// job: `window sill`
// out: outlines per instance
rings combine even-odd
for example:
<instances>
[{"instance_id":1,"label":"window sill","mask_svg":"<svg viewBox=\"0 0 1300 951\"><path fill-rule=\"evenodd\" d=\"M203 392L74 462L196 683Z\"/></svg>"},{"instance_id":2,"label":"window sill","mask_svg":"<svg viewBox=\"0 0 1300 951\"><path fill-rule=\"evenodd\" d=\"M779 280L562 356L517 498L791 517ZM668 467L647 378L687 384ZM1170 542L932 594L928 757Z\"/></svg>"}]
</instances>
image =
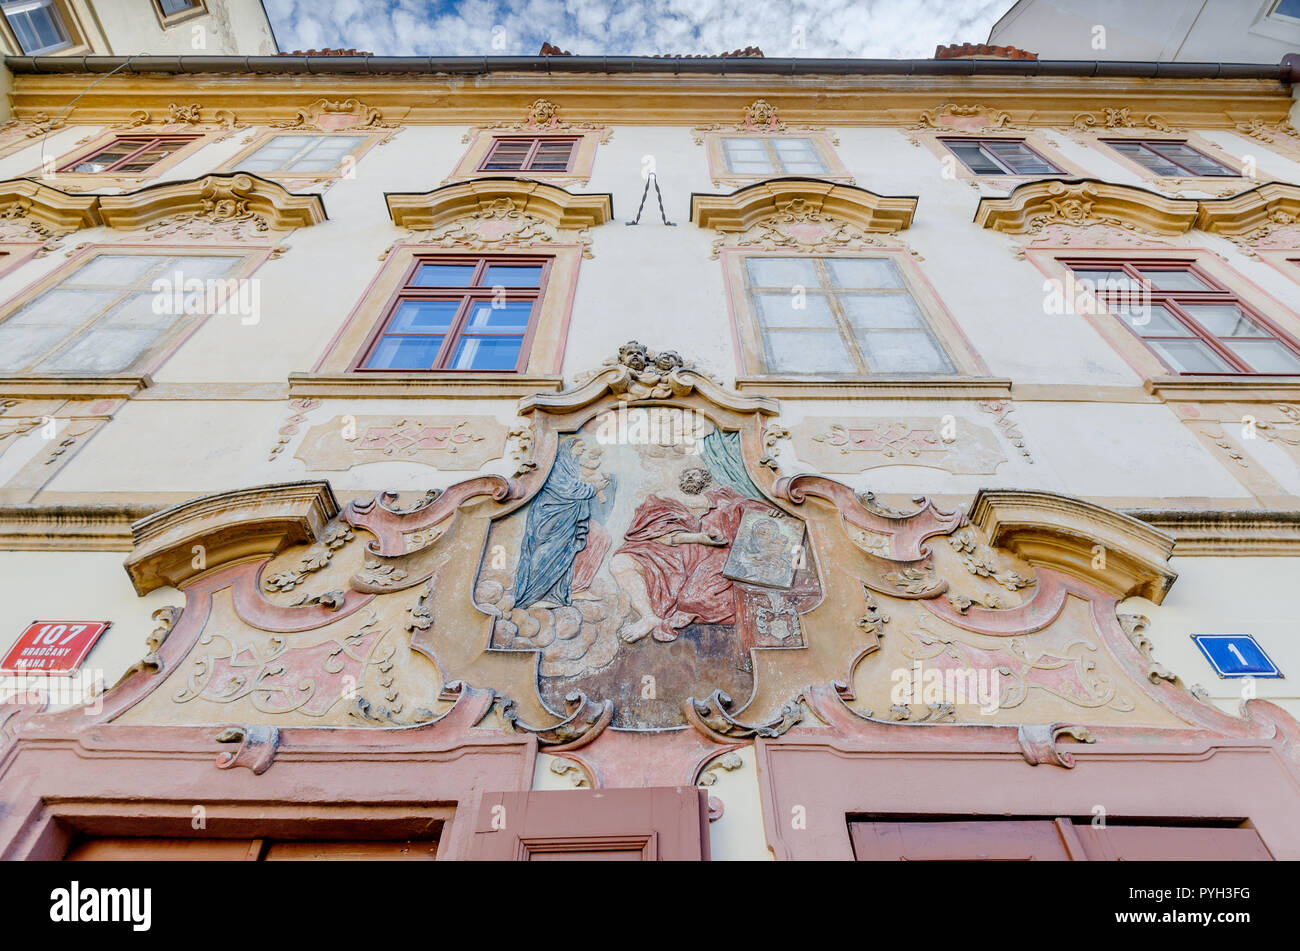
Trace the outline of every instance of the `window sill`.
<instances>
[{"instance_id":1,"label":"window sill","mask_svg":"<svg viewBox=\"0 0 1300 951\"><path fill-rule=\"evenodd\" d=\"M1259 375L1243 376L1185 375L1150 378L1144 384L1146 390L1165 402L1188 401L1300 401L1300 375Z\"/></svg>"},{"instance_id":2,"label":"window sill","mask_svg":"<svg viewBox=\"0 0 1300 951\"><path fill-rule=\"evenodd\" d=\"M780 398L807 399L1002 399L1011 398L1011 379L953 375L937 376L919 375L846 378L813 378L770 376L741 377L736 379L735 390L742 392L759 392L764 395Z\"/></svg>"},{"instance_id":3,"label":"window sill","mask_svg":"<svg viewBox=\"0 0 1300 951\"><path fill-rule=\"evenodd\" d=\"M38 399L48 399L129 398L153 384L149 375L120 374L97 376L64 376L52 374L0 374L0 397Z\"/></svg>"},{"instance_id":4,"label":"window sill","mask_svg":"<svg viewBox=\"0 0 1300 951\"><path fill-rule=\"evenodd\" d=\"M289 376L289 398L372 397L420 398L434 396L485 398L514 398L541 393L558 392L564 388L561 376L506 373L461 372L457 373L419 373L376 371L339 374L317 374L295 373Z\"/></svg>"}]
</instances>

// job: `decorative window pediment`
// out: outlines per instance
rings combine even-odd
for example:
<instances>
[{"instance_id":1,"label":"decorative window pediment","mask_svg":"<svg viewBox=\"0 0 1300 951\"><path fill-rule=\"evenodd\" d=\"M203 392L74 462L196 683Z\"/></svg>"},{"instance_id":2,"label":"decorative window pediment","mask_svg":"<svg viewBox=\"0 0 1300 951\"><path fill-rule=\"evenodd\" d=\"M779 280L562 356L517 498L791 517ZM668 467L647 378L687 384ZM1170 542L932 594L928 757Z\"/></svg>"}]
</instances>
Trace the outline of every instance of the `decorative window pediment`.
<instances>
[{"instance_id":1,"label":"decorative window pediment","mask_svg":"<svg viewBox=\"0 0 1300 951\"><path fill-rule=\"evenodd\" d=\"M1019 130L1024 128L1013 123L1010 113L981 105L960 105L950 102L920 113L912 129L929 129L945 132L961 132L976 133L995 130Z\"/></svg>"},{"instance_id":2,"label":"decorative window pediment","mask_svg":"<svg viewBox=\"0 0 1300 951\"><path fill-rule=\"evenodd\" d=\"M613 131L607 126L584 122L572 122L560 116L560 107L550 100L538 98L529 106L521 120L514 122L502 122L472 127L462 138L462 143L468 143L480 132L492 130L507 130L524 134L542 134L564 132L592 132L599 133L599 144L607 144Z\"/></svg>"},{"instance_id":3,"label":"decorative window pediment","mask_svg":"<svg viewBox=\"0 0 1300 951\"><path fill-rule=\"evenodd\" d=\"M795 126L788 126L778 114L778 108L764 99L758 99L745 108L741 118L737 122L730 124L715 123L707 126L696 127L691 130L695 143L699 145L704 143L705 134L711 132L736 132L754 134L784 134L802 132L824 132L826 127L805 125ZM830 140L832 145L838 145L838 139L832 135Z\"/></svg>"},{"instance_id":4,"label":"decorative window pediment","mask_svg":"<svg viewBox=\"0 0 1300 951\"><path fill-rule=\"evenodd\" d=\"M1230 197L1200 201L1196 224L1199 229L1224 236L1249 252L1254 245L1283 243L1293 248L1300 237L1300 186L1285 183L1271 182Z\"/></svg>"},{"instance_id":5,"label":"decorative window pediment","mask_svg":"<svg viewBox=\"0 0 1300 951\"><path fill-rule=\"evenodd\" d=\"M24 227L35 237L50 239L81 228L93 227L100 224L97 196L70 194L32 179L12 179L0 183L0 233L8 232L11 226Z\"/></svg>"},{"instance_id":6,"label":"decorative window pediment","mask_svg":"<svg viewBox=\"0 0 1300 951\"><path fill-rule=\"evenodd\" d=\"M124 194L98 196L99 208L104 224L114 228L145 228L164 221L181 220L245 226L257 232L286 230L318 224L327 218L320 195L293 193L278 184L247 173L209 175L193 180L155 185Z\"/></svg>"},{"instance_id":7,"label":"decorative window pediment","mask_svg":"<svg viewBox=\"0 0 1300 951\"><path fill-rule=\"evenodd\" d=\"M918 202L916 197L881 196L862 188L809 179L779 179L758 183L727 195L692 195L691 218L698 227L714 229L720 236L714 243L714 257L722 247L755 247L769 250L794 249L809 251L852 250L883 244L874 235L895 233L910 226Z\"/></svg>"},{"instance_id":8,"label":"decorative window pediment","mask_svg":"<svg viewBox=\"0 0 1300 951\"><path fill-rule=\"evenodd\" d=\"M1102 225L1164 236L1180 235L1189 230L1197 220L1197 200L1170 198L1136 187L1091 180L1063 181L1050 180L1023 183L1005 197L980 199L974 222L985 228L1012 234L1037 233L1052 225L1083 227Z\"/></svg>"},{"instance_id":9,"label":"decorative window pediment","mask_svg":"<svg viewBox=\"0 0 1300 951\"><path fill-rule=\"evenodd\" d=\"M445 186L423 193L388 193L386 200L394 225L423 233L421 243L478 250L495 250L561 242L565 239L583 245L585 256L590 242L587 230L612 220L612 196L608 194L574 194L551 184L521 179L483 178Z\"/></svg>"}]
</instances>

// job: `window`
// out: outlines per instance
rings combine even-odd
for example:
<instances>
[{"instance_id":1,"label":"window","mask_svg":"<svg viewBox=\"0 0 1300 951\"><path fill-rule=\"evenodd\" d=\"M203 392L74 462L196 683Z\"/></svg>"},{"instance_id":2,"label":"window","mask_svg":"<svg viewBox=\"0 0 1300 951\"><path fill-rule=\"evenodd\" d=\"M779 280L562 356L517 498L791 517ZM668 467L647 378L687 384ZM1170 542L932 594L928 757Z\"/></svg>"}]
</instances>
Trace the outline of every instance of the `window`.
<instances>
[{"instance_id":1,"label":"window","mask_svg":"<svg viewBox=\"0 0 1300 951\"><path fill-rule=\"evenodd\" d=\"M226 278L244 258L235 255L169 256L102 254L87 262L57 285L25 304L0 324L0 372L28 372L96 374L126 371L194 314L200 314L210 295L205 293L178 301L171 290L155 290L155 281L166 280L168 289L197 279L206 283Z\"/></svg>"},{"instance_id":2,"label":"window","mask_svg":"<svg viewBox=\"0 0 1300 951\"><path fill-rule=\"evenodd\" d=\"M1278 0L1271 12L1272 15L1300 19L1300 0Z\"/></svg>"},{"instance_id":3,"label":"window","mask_svg":"<svg viewBox=\"0 0 1300 951\"><path fill-rule=\"evenodd\" d=\"M751 175L788 174L825 174L828 170L813 141L809 138L765 137L739 137L729 136L721 139L727 170L733 173Z\"/></svg>"},{"instance_id":4,"label":"window","mask_svg":"<svg viewBox=\"0 0 1300 951\"><path fill-rule=\"evenodd\" d=\"M1067 262L1078 281L1088 280L1098 298L1174 372L1214 374L1300 374L1300 346L1191 264L1164 261L1112 262Z\"/></svg>"},{"instance_id":5,"label":"window","mask_svg":"<svg viewBox=\"0 0 1300 951\"><path fill-rule=\"evenodd\" d=\"M1169 140L1124 140L1101 140L1114 149L1156 175L1182 177L1236 177L1239 173L1182 142Z\"/></svg>"},{"instance_id":6,"label":"window","mask_svg":"<svg viewBox=\"0 0 1300 951\"><path fill-rule=\"evenodd\" d=\"M196 8L200 5L194 0L158 0L160 8L165 17L187 12Z\"/></svg>"},{"instance_id":7,"label":"window","mask_svg":"<svg viewBox=\"0 0 1300 951\"><path fill-rule=\"evenodd\" d=\"M416 258L388 309L382 328L365 351L356 369L375 370L451 370L516 371L525 366L534 322L550 267L550 258L520 258L500 256L477 258L461 257Z\"/></svg>"},{"instance_id":8,"label":"window","mask_svg":"<svg viewBox=\"0 0 1300 951\"><path fill-rule=\"evenodd\" d=\"M579 139L553 137L507 138L494 138L488 152L479 167L478 171L551 171L562 172L570 170Z\"/></svg>"},{"instance_id":9,"label":"window","mask_svg":"<svg viewBox=\"0 0 1300 951\"><path fill-rule=\"evenodd\" d=\"M1062 170L1030 148L1021 139L998 139L942 138L941 140L963 163L975 175L1044 175L1063 174Z\"/></svg>"},{"instance_id":10,"label":"window","mask_svg":"<svg viewBox=\"0 0 1300 951\"><path fill-rule=\"evenodd\" d=\"M238 164L241 170L253 172L286 173L308 173L329 172L338 168L346 157L353 154L368 137L361 135L347 135L330 134L309 136L299 135L276 135Z\"/></svg>"},{"instance_id":11,"label":"window","mask_svg":"<svg viewBox=\"0 0 1300 951\"><path fill-rule=\"evenodd\" d=\"M760 335L766 372L837 374L954 373L952 365L906 286L896 264L885 258L751 256L744 260L745 283Z\"/></svg>"},{"instance_id":12,"label":"window","mask_svg":"<svg viewBox=\"0 0 1300 951\"><path fill-rule=\"evenodd\" d=\"M115 172L126 173L143 173L162 160L196 139L196 136L144 136L119 136L107 145L62 167L59 171L85 173Z\"/></svg>"},{"instance_id":13,"label":"window","mask_svg":"<svg viewBox=\"0 0 1300 951\"><path fill-rule=\"evenodd\" d=\"M20 2L3 2L0 6L24 53L30 56L49 53L71 46L72 41L52 0L20 0Z\"/></svg>"}]
</instances>

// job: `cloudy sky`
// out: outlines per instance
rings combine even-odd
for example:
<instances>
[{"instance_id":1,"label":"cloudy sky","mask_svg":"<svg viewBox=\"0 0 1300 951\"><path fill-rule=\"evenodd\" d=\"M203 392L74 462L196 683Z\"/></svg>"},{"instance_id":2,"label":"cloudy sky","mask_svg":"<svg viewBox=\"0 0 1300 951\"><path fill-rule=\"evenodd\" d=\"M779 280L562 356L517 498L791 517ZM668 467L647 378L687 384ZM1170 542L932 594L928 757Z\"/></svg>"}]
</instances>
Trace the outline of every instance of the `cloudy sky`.
<instances>
[{"instance_id":1,"label":"cloudy sky","mask_svg":"<svg viewBox=\"0 0 1300 951\"><path fill-rule=\"evenodd\" d=\"M1014 0L660 0L462 0L264 0L282 51L350 47L380 55L536 55L544 40L578 54L652 55L657 53L712 54L753 45L769 56L899 58L932 56L938 43L985 41L992 25Z\"/></svg>"}]
</instances>

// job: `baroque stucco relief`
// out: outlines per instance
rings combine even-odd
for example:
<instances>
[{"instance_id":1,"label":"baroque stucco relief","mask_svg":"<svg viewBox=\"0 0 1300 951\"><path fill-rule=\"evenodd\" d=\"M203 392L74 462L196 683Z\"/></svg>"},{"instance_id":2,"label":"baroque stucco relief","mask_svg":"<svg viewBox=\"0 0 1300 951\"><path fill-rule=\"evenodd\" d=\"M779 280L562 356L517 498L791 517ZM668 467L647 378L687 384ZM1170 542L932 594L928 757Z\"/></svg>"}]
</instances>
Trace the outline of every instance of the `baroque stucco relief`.
<instances>
[{"instance_id":1,"label":"baroque stucco relief","mask_svg":"<svg viewBox=\"0 0 1300 951\"><path fill-rule=\"evenodd\" d=\"M784 476L761 463L779 410L774 400L731 393L676 355L630 343L578 387L521 401L531 444L514 478L483 474L412 500L386 493L341 507L325 482L289 483L203 497L137 522L127 570L141 594L170 584L185 594L184 610L149 641L150 657L107 695L101 723L231 727L242 746L231 756L269 769L277 729L336 725L382 734L399 727L434 731L461 703L468 683L496 709L498 729L529 735L598 786L693 782L719 756L755 740L930 729L945 744L963 723L991 741L1005 734L1029 763L1074 764L1057 741L1125 734L1255 736L1289 720L1256 700L1254 719L1232 718L1201 702L1151 656L1151 642L1116 613L1120 599L1139 594L1158 604L1176 577L1167 564L1174 540L1135 518L1047 492L984 489L966 512L940 510L925 498L903 512L819 474Z\"/></svg>"},{"instance_id":2,"label":"baroque stucco relief","mask_svg":"<svg viewBox=\"0 0 1300 951\"><path fill-rule=\"evenodd\" d=\"M837 473L856 473L883 466L902 465L930 466L956 474L993 474L1007 458L991 429L952 417L807 417L793 431L792 438L798 457L819 471Z\"/></svg>"},{"instance_id":3,"label":"baroque stucco relief","mask_svg":"<svg viewBox=\"0 0 1300 951\"><path fill-rule=\"evenodd\" d=\"M487 461L500 458L505 450L507 427L489 416L347 415L334 417L311 428L305 434L295 453L309 471L341 471L371 462L394 461L416 462L439 469L462 471L476 470Z\"/></svg>"}]
</instances>

